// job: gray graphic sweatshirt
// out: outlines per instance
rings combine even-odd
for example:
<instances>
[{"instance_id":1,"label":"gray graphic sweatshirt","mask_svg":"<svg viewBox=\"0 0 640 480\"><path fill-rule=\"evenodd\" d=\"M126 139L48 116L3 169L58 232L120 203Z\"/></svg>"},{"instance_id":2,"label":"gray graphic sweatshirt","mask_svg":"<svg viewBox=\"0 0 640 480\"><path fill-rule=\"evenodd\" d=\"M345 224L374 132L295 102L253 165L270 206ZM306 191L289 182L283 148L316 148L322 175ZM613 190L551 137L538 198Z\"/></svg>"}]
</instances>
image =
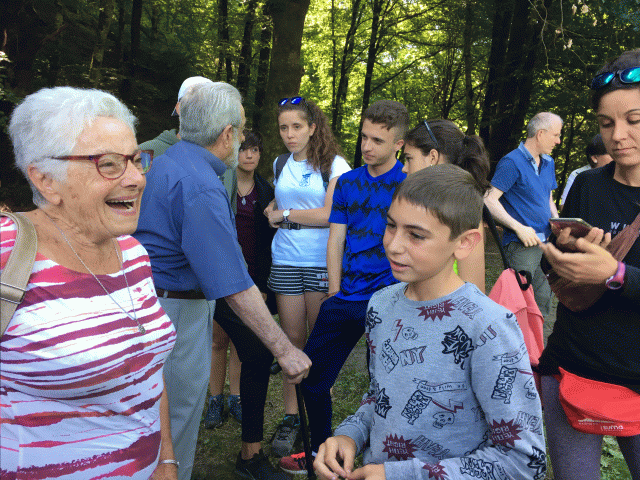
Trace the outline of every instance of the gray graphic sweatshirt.
<instances>
[{"instance_id":1,"label":"gray graphic sweatshirt","mask_svg":"<svg viewBox=\"0 0 640 480\"><path fill-rule=\"evenodd\" d=\"M369 302L365 332L371 355L370 364L371 384L360 408L337 428L334 434L348 436L355 440L359 453L364 449L364 463L384 464L387 480L432 479L543 479L546 471L546 459L540 403L522 334L513 314L484 295L473 284L467 283L449 295L430 302L420 302L407 299L404 293L406 283L400 283L378 291Z\"/></svg>"}]
</instances>

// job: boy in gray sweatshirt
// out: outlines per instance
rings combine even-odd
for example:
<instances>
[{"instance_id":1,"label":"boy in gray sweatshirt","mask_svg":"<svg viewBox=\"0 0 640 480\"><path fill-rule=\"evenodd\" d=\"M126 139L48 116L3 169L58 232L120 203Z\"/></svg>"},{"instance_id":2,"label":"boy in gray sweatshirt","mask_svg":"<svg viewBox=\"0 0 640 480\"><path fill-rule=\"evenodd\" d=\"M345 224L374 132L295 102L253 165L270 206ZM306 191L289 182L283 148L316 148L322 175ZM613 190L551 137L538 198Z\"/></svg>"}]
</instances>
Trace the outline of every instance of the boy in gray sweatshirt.
<instances>
[{"instance_id":1,"label":"boy in gray sweatshirt","mask_svg":"<svg viewBox=\"0 0 640 480\"><path fill-rule=\"evenodd\" d=\"M523 337L513 314L484 295L472 283L464 283L454 271L454 262L467 256L481 239L482 191L470 174L456 166L444 164L428 168L409 176L396 191L390 208L383 243L395 278L402 282L379 291L369 301L365 332L370 352L370 388L357 412L345 420L319 449L314 466L321 478L410 480L415 479L543 479L547 470L540 401L535 385ZM355 456L363 451L363 467L353 470Z\"/></svg>"}]
</instances>

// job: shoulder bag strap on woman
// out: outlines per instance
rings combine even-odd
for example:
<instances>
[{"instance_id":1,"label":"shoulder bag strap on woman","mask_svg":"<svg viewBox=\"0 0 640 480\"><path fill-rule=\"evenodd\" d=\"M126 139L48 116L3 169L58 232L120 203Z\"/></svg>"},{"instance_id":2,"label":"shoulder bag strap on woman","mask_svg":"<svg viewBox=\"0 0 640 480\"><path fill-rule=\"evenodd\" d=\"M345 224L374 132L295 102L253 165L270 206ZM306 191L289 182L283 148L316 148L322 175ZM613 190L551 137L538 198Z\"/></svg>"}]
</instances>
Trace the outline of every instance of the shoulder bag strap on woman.
<instances>
[{"instance_id":1,"label":"shoulder bag strap on woman","mask_svg":"<svg viewBox=\"0 0 640 480\"><path fill-rule=\"evenodd\" d=\"M23 300L35 260L37 248L37 235L33 225L29 219L18 213L0 212L0 216L5 216L11 218L17 226L17 234L14 246L5 267L2 271L0 286L0 299L1 303L0 320L0 336L4 333L17 307Z\"/></svg>"}]
</instances>

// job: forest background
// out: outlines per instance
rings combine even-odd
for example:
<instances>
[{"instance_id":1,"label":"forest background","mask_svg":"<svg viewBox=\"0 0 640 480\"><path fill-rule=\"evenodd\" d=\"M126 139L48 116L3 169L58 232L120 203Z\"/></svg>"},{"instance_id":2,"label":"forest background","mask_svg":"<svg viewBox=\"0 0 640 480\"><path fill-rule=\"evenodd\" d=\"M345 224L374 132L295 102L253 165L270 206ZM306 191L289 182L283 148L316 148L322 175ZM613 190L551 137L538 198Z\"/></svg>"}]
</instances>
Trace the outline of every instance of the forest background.
<instances>
[{"instance_id":1,"label":"forest background","mask_svg":"<svg viewBox=\"0 0 640 480\"><path fill-rule=\"evenodd\" d=\"M122 99L139 118L138 139L141 143L178 124L177 118L170 116L180 84L187 76L200 75L234 84L243 95L248 127L261 133L266 144L260 171L270 177L271 159L285 150L277 132L276 107L279 98L300 94L318 103L325 111L349 161L358 166L358 136L361 114L371 102L385 97L406 104L416 125L421 119L443 117L455 121L467 134L479 134L487 145L493 165L522 139L525 123L536 111L551 110L565 119L561 145L554 153L560 193L571 170L585 164L584 148L598 128L589 105L589 82L604 61L626 50L640 47L640 0L152 0L4 0L0 6L0 126L4 132L0 143L1 200L14 208L28 208L31 194L20 174L13 167L13 154L5 132L11 110L24 96L43 87L67 85L105 89Z\"/></svg>"}]
</instances>

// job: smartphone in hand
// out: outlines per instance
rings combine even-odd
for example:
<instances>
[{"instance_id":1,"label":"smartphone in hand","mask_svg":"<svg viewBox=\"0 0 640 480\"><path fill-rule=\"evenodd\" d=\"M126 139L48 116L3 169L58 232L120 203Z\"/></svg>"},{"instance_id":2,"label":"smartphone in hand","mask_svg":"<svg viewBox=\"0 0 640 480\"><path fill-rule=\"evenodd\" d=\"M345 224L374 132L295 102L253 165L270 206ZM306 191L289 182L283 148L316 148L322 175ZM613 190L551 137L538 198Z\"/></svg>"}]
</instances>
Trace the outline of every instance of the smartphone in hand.
<instances>
[{"instance_id":1,"label":"smartphone in hand","mask_svg":"<svg viewBox=\"0 0 640 480\"><path fill-rule=\"evenodd\" d=\"M551 218L549 221L551 227L554 234L558 235L560 231L568 227L571 228L571 235L576 238L580 238L586 236L593 227L585 221L580 218Z\"/></svg>"}]
</instances>

